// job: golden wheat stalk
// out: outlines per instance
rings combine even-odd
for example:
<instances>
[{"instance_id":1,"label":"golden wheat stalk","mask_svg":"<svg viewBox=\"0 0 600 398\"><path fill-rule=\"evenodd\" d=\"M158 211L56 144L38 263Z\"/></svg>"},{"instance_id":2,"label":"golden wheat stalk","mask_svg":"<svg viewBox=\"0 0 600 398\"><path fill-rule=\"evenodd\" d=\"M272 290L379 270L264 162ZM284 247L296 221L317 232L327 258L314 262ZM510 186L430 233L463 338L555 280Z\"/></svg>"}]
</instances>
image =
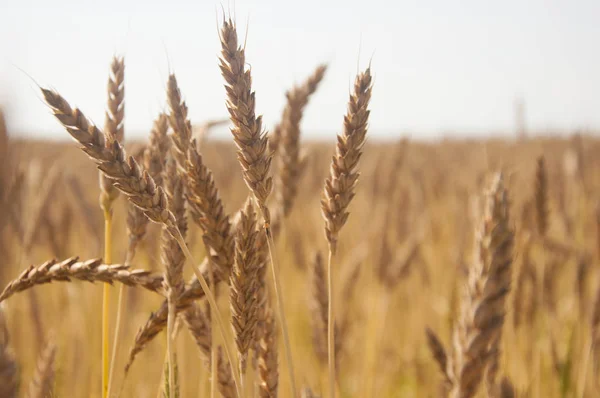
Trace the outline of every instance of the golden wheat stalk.
<instances>
[{"instance_id":1,"label":"golden wheat stalk","mask_svg":"<svg viewBox=\"0 0 600 398\"><path fill-rule=\"evenodd\" d=\"M108 109L106 113L104 133L106 146L110 147L114 142L123 143L124 135L124 114L125 110L124 97L124 59L115 56L111 63L111 74L108 80ZM114 185L113 181L104 173L100 173L100 205L103 211L105 222L105 234L104 257L105 261L110 264L112 260L112 205L117 198L119 192ZM110 289L108 285L104 285L103 292L102 339L102 396L106 398L108 394L110 364L109 359L109 322L110 300Z\"/></svg>"},{"instance_id":2,"label":"golden wheat stalk","mask_svg":"<svg viewBox=\"0 0 600 398\"><path fill-rule=\"evenodd\" d=\"M262 116L257 116L255 112L255 94L252 90L250 70L246 70L245 49L238 45L238 38L235 23L230 19L223 21L220 38L222 51L220 61L221 72L226 82L227 99L226 103L233 125L231 130L234 141L238 149L237 154L242 170L243 178L254 197L264 219L265 231L267 235L279 320L283 335L286 359L290 376L290 386L292 390L292 398L298 395L288 329L285 313L283 295L278 268L275 259L274 244L270 229L271 217L267 204L267 200L272 190L273 182L269 173L273 154L268 152L268 138L262 127Z\"/></svg>"},{"instance_id":3,"label":"golden wheat stalk","mask_svg":"<svg viewBox=\"0 0 600 398\"><path fill-rule=\"evenodd\" d=\"M368 124L369 112L368 107L372 90L372 79L369 67L364 72L357 75L354 84L354 89L350 96L347 113L344 118L344 128L342 134L337 137L336 153L332 159L330 175L325 182L324 193L321 202L321 207L325 223L325 231L329 246L328 277L328 352L330 397L335 398L335 344L334 327L335 323L332 261L336 251L339 232L348 219L349 214L347 210L350 203L355 194L355 189L359 175L357 168L366 136Z\"/></svg>"},{"instance_id":4,"label":"golden wheat stalk","mask_svg":"<svg viewBox=\"0 0 600 398\"><path fill-rule=\"evenodd\" d=\"M494 351L499 349L499 342L505 314L505 302L510 288L514 234L510 226L508 194L501 173L494 175L491 187L487 192L483 218L476 237L473 263L469 270L469 278L462 304L462 314L454 329L454 348L450 378L452 384L451 397L469 398L475 396L491 358L495 355Z\"/></svg>"}]
</instances>

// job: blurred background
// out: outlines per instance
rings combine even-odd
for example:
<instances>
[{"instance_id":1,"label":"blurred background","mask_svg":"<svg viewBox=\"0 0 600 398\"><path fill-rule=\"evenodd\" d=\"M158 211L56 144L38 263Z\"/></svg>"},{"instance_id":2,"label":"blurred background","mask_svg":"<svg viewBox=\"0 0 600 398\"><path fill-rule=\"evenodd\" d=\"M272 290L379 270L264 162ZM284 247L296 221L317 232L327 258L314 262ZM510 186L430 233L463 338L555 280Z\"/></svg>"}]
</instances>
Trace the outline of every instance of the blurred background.
<instances>
[{"instance_id":1,"label":"blurred background","mask_svg":"<svg viewBox=\"0 0 600 398\"><path fill-rule=\"evenodd\" d=\"M600 34L600 2L592 0L565 1L547 0L488 2L473 1L363 1L349 0L286 2L270 0L251 0L234 2L130 0L83 1L65 0L57 2L30 0L18 2L3 2L0 18L0 102L7 108L9 129L20 136L67 139L45 107L32 79L43 86L52 86L86 112L98 124L103 118L108 65L114 53L126 56L127 115L126 126L129 138L146 136L153 119L164 103L166 78L170 70L176 72L185 95L193 123L227 116L217 61L219 49L216 26L224 11L232 10L242 32L247 29L247 60L251 64L258 104L256 110L264 115L269 130L277 121L285 102L284 91L309 74L319 62L329 63L329 73L306 113L303 124L306 137L332 140L341 125L351 82L358 68L373 62L375 85L372 106L371 139L397 137L401 134L417 138L496 135L513 135L523 128L532 133L560 134L573 129L592 130L600 126L600 74L600 57L596 41ZM215 137L229 138L226 126L214 132Z\"/></svg>"}]
</instances>

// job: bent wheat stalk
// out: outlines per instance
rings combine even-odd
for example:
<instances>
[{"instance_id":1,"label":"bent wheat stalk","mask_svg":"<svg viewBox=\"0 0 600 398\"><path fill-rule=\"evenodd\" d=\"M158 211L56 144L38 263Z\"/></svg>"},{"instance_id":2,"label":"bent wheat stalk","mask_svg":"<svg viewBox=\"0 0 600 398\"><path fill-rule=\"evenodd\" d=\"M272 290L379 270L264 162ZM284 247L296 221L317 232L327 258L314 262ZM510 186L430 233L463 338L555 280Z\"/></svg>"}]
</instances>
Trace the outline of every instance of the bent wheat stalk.
<instances>
[{"instance_id":1,"label":"bent wheat stalk","mask_svg":"<svg viewBox=\"0 0 600 398\"><path fill-rule=\"evenodd\" d=\"M38 285L59 281L64 282L69 282L73 279L89 282L104 282L110 285L116 281L128 286L138 286L162 295L163 276L153 274L148 271L139 269L130 270L129 266L125 264L115 264L111 265L103 264L101 259L94 259L80 262L76 256L63 261L50 260L38 266L30 266L25 270L14 280L8 284L0 295L0 303L13 295Z\"/></svg>"}]
</instances>

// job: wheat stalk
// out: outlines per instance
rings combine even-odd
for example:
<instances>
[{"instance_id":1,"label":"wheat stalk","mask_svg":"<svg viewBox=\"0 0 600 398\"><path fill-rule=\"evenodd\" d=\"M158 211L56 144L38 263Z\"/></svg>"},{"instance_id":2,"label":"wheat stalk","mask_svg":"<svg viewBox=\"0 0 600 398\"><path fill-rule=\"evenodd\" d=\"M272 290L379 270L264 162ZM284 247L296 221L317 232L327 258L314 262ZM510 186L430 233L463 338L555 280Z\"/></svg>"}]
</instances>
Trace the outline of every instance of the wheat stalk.
<instances>
[{"instance_id":1,"label":"wheat stalk","mask_svg":"<svg viewBox=\"0 0 600 398\"><path fill-rule=\"evenodd\" d=\"M504 318L506 297L510 288L513 244L514 234L509 224L509 206L507 193L501 174L495 174L490 190L486 194L486 201L482 221L476 237L474 260L469 272L469 279L462 305L462 313L458 323L454 326L454 350L452 360L452 370L450 377L452 384L451 397L469 398L476 394L485 370L495 350L499 350L499 342Z\"/></svg>"},{"instance_id":2,"label":"wheat stalk","mask_svg":"<svg viewBox=\"0 0 600 398\"><path fill-rule=\"evenodd\" d=\"M367 132L369 113L368 107L372 90L372 79L369 67L364 72L357 75L354 84L354 89L350 96L347 113L344 119L344 128L342 134L337 137L336 153L332 159L330 171L330 176L326 179L323 197L321 201L321 207L325 223L325 231L329 246L328 277L328 352L330 397L335 398L335 353L334 330L335 320L334 313L332 260L336 252L339 231L346 222L349 215L347 209L353 197L359 174L357 170Z\"/></svg>"},{"instance_id":3,"label":"wheat stalk","mask_svg":"<svg viewBox=\"0 0 600 398\"><path fill-rule=\"evenodd\" d=\"M227 99L226 103L233 125L231 130L237 149L238 160L242 168L242 174L246 184L252 193L263 216L268 242L279 320L283 335L286 359L290 376L290 386L292 390L292 397L297 397L297 392L294 369L279 272L275 259L274 244L270 229L271 217L267 204L267 200L272 190L272 179L269 174L273 154L268 152L268 138L262 129L262 117L255 114L255 94L251 88L251 70L246 70L245 49L239 46L236 28L233 20L224 20L221 30L221 50L220 66L222 74L226 82Z\"/></svg>"},{"instance_id":4,"label":"wheat stalk","mask_svg":"<svg viewBox=\"0 0 600 398\"><path fill-rule=\"evenodd\" d=\"M115 56L111 64L111 74L108 81L108 109L106 113L104 130L106 147L110 148L114 143L123 143L124 137L124 113L125 109L124 98L124 60ZM112 207L119 193L112 180L104 173L100 173L100 205L103 211L105 221L104 258L108 264L112 263ZM108 285L104 285L103 292L102 335L102 397L107 398L110 381L109 346L109 322L110 300L110 290Z\"/></svg>"}]
</instances>

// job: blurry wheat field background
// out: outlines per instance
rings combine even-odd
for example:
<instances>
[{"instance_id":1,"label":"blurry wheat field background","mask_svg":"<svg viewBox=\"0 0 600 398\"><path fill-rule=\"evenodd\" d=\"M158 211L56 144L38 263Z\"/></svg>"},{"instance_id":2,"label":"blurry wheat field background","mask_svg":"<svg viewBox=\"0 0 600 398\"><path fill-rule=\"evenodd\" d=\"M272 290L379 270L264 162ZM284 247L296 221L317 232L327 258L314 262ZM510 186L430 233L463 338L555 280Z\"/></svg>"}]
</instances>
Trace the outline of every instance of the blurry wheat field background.
<instances>
[{"instance_id":1,"label":"blurry wheat field background","mask_svg":"<svg viewBox=\"0 0 600 398\"><path fill-rule=\"evenodd\" d=\"M217 343L239 351L240 365L249 351L246 384L239 383L244 397L440 397L592 397L600 395L600 214L599 140L593 135L567 131L563 136L423 141L406 138L388 141L362 140L368 122L371 81L370 66L357 76L338 138L315 143L300 137L302 111L326 70L318 66L312 78L288 93L288 112L279 126L263 126L254 112L254 94L242 47L238 47L234 24L223 22L221 70L224 76L233 140L216 139L205 129L199 143L192 141L183 86L180 93L174 74L168 77L168 115L159 117L173 142L167 156L158 159L163 171L151 179L147 158L154 144L124 138L124 149L138 161L126 159L118 133L123 119L123 70L117 57L113 62L104 134L54 91L41 91L50 110L77 141L46 142L18 139L0 122L0 286L6 289L0 299L0 396L100 397L106 388L102 346L103 282L90 283L93 275L59 276L49 283L40 276L46 269L34 268L52 259L62 261L77 256L81 262L105 257L105 224L100 204L106 205L106 175L131 196L113 197L111 262L123 278L131 270L144 270L124 290L119 337L114 335L120 283L112 275L107 316L110 347L118 340L110 396L137 397L210 397L211 381L207 353L217 353ZM170 304L180 304L183 294L167 281L171 257L184 258L175 236L168 216L178 212L165 204L164 186L172 203L183 203L177 223L187 218L187 244L196 263L185 260L183 281L193 280L192 270L210 253L210 264L228 261L227 269L215 269L223 280L213 290L231 342L213 334L192 335L188 312L169 324L139 352L126 377L124 369L139 329L152 319L167 296ZM333 264L335 327L335 372L328 365L326 260L334 240L338 241ZM165 226L150 222L131 262L131 212L153 205ZM244 303L230 304L246 278L252 281L247 299L264 311L251 332L242 325ZM227 365L222 356L214 366L220 396L236 397L236 364ZM281 314L273 315L280 292L283 297L294 369L291 373L280 328ZM224 212L197 213L210 199L194 200L195 188L221 198ZM213 217L232 223L225 236L207 238ZM193 304L197 321L215 312L199 298ZM267 266L274 263L281 273L281 288L274 292ZM345 223L343 200L351 201L347 223L336 237L336 222ZM244 261L260 263L253 273L242 277ZM138 192L152 199L134 208L130 202ZM232 244L230 253L217 252L222 238ZM210 185L202 167L212 170L216 191ZM337 395L332 394L328 372L335 373ZM268 176L273 176L273 191L267 201L260 196L270 189ZM173 344L168 346L165 328L172 328ZM103 167L103 176L80 148ZM246 353L242 353L241 330L246 333ZM254 213L249 187L257 205ZM360 173L356 186L349 182ZM175 320L175 305L168 316ZM274 251L268 257L267 241ZM178 284L182 292L191 285Z\"/></svg>"},{"instance_id":2,"label":"blurry wheat field background","mask_svg":"<svg viewBox=\"0 0 600 398\"><path fill-rule=\"evenodd\" d=\"M425 327L434 328L448 347L453 316L457 313L456 292L463 284L473 238L472 200L481 190L486 172L504 167L510 174L509 187L516 237L514 287L522 265L526 240L534 218L531 206L535 186L536 158L543 154L547 161L550 199L549 238L573 250L566 253L541 245L532 246L529 258L537 271L544 256L552 268L552 277L544 283L546 302L537 304L531 293L518 302L510 295L504 338L502 368L525 397L538 382L541 396L572 396L592 329L592 314L598 274L597 161L594 156L600 143L586 136L582 140L536 139L525 141L451 141L427 144L415 142L388 144L371 143L365 148L360 186L340 247L340 275L345 275L357 261L360 271L351 301L338 302L340 311L351 318L341 361L341 389L343 396L375 396L406 397L435 396L441 377L426 345ZM5 212L14 211L23 229L36 228L32 249L25 253L12 223L2 224L3 262L0 275L4 286L30 264L39 264L51 258L63 259L75 255L82 259L101 258L102 216L97 204L99 192L97 171L73 143L23 142L9 142L11 169L5 168L7 181L20 169L25 179L18 198L4 206ZM100 390L100 341L101 285L75 281L38 286L8 299L3 306L23 388L32 377L41 344L51 330L57 342L56 396L95 396ZM301 383L320 391L324 369L315 357L311 341L310 268L314 252L325 249L319 199L332 145L306 143L311 162L300 184L298 201L278 244L294 354ZM227 211L235 211L245 199L246 192L231 144L208 141L203 151L218 183ZM156 339L141 353L128 378L123 396L155 396L162 383L165 343L164 336ZM191 337L182 331L177 339L182 396L207 396L207 371ZM160 296L129 287L119 363L123 364L136 330L160 303ZM161 272L157 241L158 227L153 224L134 266ZM115 210L115 260L124 258L127 244L124 201L121 197ZM377 268L404 267L392 286L384 286L376 277ZM594 396L599 392L595 364L588 379L586 396ZM203 248L198 242L199 233L191 226L189 243L200 259ZM531 329L540 311L548 317L548 326L539 333ZM85 191L85 198L75 198L67 182L74 177ZM533 374L532 349L541 349L541 374ZM92 231L78 207L79 199L92 209ZM406 265L403 256L418 241L418 254ZM34 213L42 201L46 208L41 216ZM286 376L282 371L280 388L285 391ZM513 320L521 312L521 324L517 327ZM54 177L52 193L45 182Z\"/></svg>"}]
</instances>

